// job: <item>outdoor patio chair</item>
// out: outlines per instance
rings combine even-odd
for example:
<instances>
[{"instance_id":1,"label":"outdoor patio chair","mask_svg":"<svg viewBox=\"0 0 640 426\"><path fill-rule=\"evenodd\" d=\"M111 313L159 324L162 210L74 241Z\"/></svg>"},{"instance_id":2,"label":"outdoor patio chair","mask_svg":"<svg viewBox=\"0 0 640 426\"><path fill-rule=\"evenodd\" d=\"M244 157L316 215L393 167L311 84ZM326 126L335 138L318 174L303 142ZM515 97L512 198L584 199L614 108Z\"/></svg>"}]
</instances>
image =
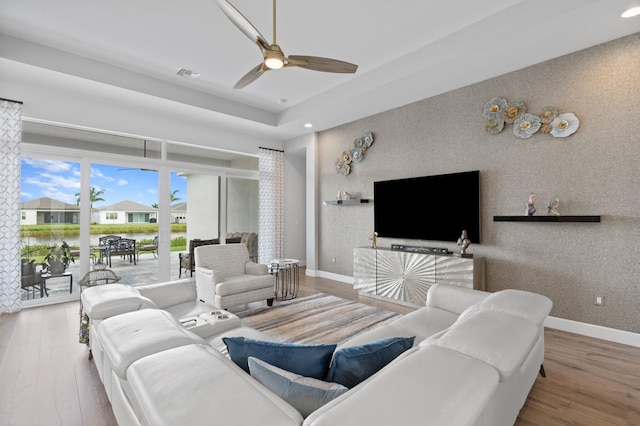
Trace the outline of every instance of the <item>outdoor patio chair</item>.
<instances>
[{"instance_id":1,"label":"outdoor patio chair","mask_svg":"<svg viewBox=\"0 0 640 426\"><path fill-rule=\"evenodd\" d=\"M127 238L119 238L119 239L112 241L109 247L108 252L108 263L110 268L112 265L112 256L120 256L126 258L128 255L130 263L137 264L136 255L136 240Z\"/></svg>"},{"instance_id":2,"label":"outdoor patio chair","mask_svg":"<svg viewBox=\"0 0 640 426\"><path fill-rule=\"evenodd\" d=\"M43 293L42 280L42 270L43 266L39 263L29 262L23 260L22 265L21 289L27 291L27 297L28 299L31 293L35 299L35 291L37 290Z\"/></svg>"},{"instance_id":3,"label":"outdoor patio chair","mask_svg":"<svg viewBox=\"0 0 640 426\"><path fill-rule=\"evenodd\" d=\"M153 243L140 246L137 251L138 259L139 261L139 256L141 252L149 252L153 254L154 258L157 257L158 241L158 236L156 235L153 240Z\"/></svg>"},{"instance_id":4,"label":"outdoor patio chair","mask_svg":"<svg viewBox=\"0 0 640 426\"><path fill-rule=\"evenodd\" d=\"M194 251L195 247L206 245L219 244L219 239L210 239L206 240L198 239L194 239L189 241L189 253L179 253L179 261L180 266L179 271L179 279L181 276L183 268L185 271L185 276L188 270L192 277L195 269Z\"/></svg>"},{"instance_id":5,"label":"outdoor patio chair","mask_svg":"<svg viewBox=\"0 0 640 426\"><path fill-rule=\"evenodd\" d=\"M99 237L99 244L96 250L99 250L99 259L101 262L106 261L110 264L110 251L112 243L115 241L122 238L122 237L114 235L107 235L105 236Z\"/></svg>"}]
</instances>

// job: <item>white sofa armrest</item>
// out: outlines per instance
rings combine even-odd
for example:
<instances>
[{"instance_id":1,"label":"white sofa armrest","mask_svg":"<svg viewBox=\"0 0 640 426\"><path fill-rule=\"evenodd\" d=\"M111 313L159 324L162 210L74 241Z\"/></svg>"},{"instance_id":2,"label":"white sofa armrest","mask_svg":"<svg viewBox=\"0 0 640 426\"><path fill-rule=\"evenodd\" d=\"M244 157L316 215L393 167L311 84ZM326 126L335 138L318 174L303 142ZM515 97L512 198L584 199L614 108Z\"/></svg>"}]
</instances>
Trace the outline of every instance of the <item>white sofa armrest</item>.
<instances>
[{"instance_id":1,"label":"white sofa armrest","mask_svg":"<svg viewBox=\"0 0 640 426\"><path fill-rule=\"evenodd\" d=\"M192 279L184 279L160 283L149 284L147 285L135 286L134 289L138 291L140 295L147 299L152 301L159 308L164 309L171 306L190 301L196 300L196 289Z\"/></svg>"},{"instance_id":2,"label":"white sofa armrest","mask_svg":"<svg viewBox=\"0 0 640 426\"><path fill-rule=\"evenodd\" d=\"M150 301L142 296L132 287L120 284L105 284L103 285L90 287L84 290L81 294L81 301L85 312L93 321L100 320L124 313L141 309L148 306Z\"/></svg>"},{"instance_id":3,"label":"white sofa armrest","mask_svg":"<svg viewBox=\"0 0 640 426\"><path fill-rule=\"evenodd\" d=\"M253 262L250 261L245 264L245 270L246 274L255 275L264 275L268 274L268 269L267 265Z\"/></svg>"}]
</instances>

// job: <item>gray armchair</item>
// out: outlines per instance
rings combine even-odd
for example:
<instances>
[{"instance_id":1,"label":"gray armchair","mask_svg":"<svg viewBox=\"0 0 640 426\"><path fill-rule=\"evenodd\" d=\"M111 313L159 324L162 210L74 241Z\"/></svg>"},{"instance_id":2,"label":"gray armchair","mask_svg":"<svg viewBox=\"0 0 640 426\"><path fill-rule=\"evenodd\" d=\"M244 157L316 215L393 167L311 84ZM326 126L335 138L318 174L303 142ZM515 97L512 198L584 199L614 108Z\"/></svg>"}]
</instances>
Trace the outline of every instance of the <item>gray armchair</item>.
<instances>
[{"instance_id":1,"label":"gray armchair","mask_svg":"<svg viewBox=\"0 0 640 426\"><path fill-rule=\"evenodd\" d=\"M263 300L267 301L268 306L272 306L275 295L275 276L269 274L267 265L251 262L246 244L236 243L221 245L211 245L196 247L194 251L195 257L196 287L199 300L222 309L242 304Z\"/></svg>"}]
</instances>

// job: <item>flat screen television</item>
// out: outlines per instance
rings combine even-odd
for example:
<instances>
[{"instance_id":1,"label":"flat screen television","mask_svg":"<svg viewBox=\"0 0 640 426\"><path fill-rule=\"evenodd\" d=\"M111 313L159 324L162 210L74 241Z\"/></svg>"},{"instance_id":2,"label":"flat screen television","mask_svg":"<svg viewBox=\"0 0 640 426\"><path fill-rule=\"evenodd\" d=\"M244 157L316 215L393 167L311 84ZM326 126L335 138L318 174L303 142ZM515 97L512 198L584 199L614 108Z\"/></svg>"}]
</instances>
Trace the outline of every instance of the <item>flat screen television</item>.
<instances>
[{"instance_id":1,"label":"flat screen television","mask_svg":"<svg viewBox=\"0 0 640 426\"><path fill-rule=\"evenodd\" d=\"M379 237L456 242L463 230L467 231L468 238L475 244L480 243L480 190L479 171L466 172L374 182L374 228Z\"/></svg>"}]
</instances>

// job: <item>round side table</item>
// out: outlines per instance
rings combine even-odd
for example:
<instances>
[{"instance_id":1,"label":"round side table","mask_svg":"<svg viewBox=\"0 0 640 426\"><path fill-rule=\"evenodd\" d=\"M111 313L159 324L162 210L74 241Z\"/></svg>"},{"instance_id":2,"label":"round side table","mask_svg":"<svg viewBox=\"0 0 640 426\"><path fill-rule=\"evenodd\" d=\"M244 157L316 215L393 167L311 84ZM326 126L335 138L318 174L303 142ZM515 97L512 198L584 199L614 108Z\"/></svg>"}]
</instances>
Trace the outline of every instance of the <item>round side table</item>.
<instances>
[{"instance_id":1,"label":"round side table","mask_svg":"<svg viewBox=\"0 0 640 426\"><path fill-rule=\"evenodd\" d=\"M286 300L296 298L299 290L299 259L274 259L269 264L269 270L271 274L275 274L276 278L275 296L277 300Z\"/></svg>"}]
</instances>

